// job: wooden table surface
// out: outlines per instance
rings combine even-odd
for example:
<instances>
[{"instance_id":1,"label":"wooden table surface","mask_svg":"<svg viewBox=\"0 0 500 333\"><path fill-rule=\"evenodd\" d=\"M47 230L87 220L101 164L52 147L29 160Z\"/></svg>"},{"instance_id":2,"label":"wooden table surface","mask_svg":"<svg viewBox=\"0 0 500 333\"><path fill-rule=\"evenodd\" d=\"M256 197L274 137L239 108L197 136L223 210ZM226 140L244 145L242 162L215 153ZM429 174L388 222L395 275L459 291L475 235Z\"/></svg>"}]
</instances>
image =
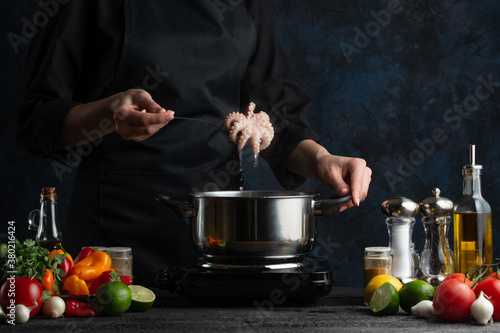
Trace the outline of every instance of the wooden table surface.
<instances>
[{"instance_id":1,"label":"wooden table surface","mask_svg":"<svg viewBox=\"0 0 500 333\"><path fill-rule=\"evenodd\" d=\"M195 305L180 296L156 290L158 298L153 308L141 313L126 312L116 317L101 316L92 318L67 318L49 319L39 314L26 323L12 327L15 331L21 331L42 333L69 332L75 333L86 332L186 332L349 332L490 332L500 331L500 323L495 323L484 326L477 325L472 317L462 323L447 323L437 319L424 319L408 314L401 310L394 316L376 316L371 313L368 307L363 304L363 288L352 288L334 287L330 295L321 299L314 304L306 306L295 304L276 306L269 301L253 302L241 304L220 304L216 306L203 306ZM1 332L11 329L11 325L0 325Z\"/></svg>"}]
</instances>

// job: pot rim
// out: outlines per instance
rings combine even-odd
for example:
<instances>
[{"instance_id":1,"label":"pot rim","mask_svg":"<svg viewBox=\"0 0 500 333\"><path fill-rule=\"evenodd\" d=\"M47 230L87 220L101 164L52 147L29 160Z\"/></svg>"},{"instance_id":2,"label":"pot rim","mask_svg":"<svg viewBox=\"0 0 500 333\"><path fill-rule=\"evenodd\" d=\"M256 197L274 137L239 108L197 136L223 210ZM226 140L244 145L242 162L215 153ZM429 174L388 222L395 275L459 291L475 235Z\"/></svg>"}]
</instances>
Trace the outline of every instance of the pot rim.
<instances>
[{"instance_id":1,"label":"pot rim","mask_svg":"<svg viewBox=\"0 0 500 333\"><path fill-rule=\"evenodd\" d=\"M220 191L194 192L190 194L191 197L198 198L218 198L235 199L239 198L244 199L274 199L297 198L312 198L318 195L317 193L303 192L296 191L276 190L235 190L231 191Z\"/></svg>"}]
</instances>

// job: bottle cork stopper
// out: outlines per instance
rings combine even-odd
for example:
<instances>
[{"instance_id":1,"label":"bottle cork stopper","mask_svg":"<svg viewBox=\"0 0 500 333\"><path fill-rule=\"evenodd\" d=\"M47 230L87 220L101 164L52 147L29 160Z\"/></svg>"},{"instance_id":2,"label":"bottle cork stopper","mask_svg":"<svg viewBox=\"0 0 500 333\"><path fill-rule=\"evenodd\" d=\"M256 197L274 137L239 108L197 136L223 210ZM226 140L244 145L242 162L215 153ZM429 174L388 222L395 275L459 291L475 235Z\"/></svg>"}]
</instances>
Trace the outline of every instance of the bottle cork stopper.
<instances>
[{"instance_id":1,"label":"bottle cork stopper","mask_svg":"<svg viewBox=\"0 0 500 333\"><path fill-rule=\"evenodd\" d=\"M42 190L42 196L48 199L54 199L56 195L55 188L56 187L43 187Z\"/></svg>"},{"instance_id":2,"label":"bottle cork stopper","mask_svg":"<svg viewBox=\"0 0 500 333\"><path fill-rule=\"evenodd\" d=\"M43 187L42 190L42 194L51 194L55 193L55 187Z\"/></svg>"}]
</instances>

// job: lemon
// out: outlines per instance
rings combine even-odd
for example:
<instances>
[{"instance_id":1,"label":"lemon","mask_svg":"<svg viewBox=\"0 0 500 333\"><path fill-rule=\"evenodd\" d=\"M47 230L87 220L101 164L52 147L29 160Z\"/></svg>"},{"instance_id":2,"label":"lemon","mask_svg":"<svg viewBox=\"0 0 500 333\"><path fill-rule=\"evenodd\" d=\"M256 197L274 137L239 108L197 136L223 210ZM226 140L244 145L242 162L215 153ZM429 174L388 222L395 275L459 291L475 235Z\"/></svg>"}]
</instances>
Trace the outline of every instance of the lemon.
<instances>
[{"instance_id":1,"label":"lemon","mask_svg":"<svg viewBox=\"0 0 500 333\"><path fill-rule=\"evenodd\" d=\"M130 306L132 302L132 295L131 291L128 286L121 282L109 282L102 285L98 290L96 296L96 303L100 311L107 315L118 315L126 311Z\"/></svg>"},{"instance_id":2,"label":"lemon","mask_svg":"<svg viewBox=\"0 0 500 333\"><path fill-rule=\"evenodd\" d=\"M417 304L421 301L426 300L433 300L435 289L432 285L422 280L416 280L408 283L403 286L399 292L400 300L400 305L402 309L408 313L411 313L411 307Z\"/></svg>"},{"instance_id":3,"label":"lemon","mask_svg":"<svg viewBox=\"0 0 500 333\"><path fill-rule=\"evenodd\" d=\"M383 275L378 275L372 278L368 283L365 288L365 301L368 305L372 296L376 289L377 289L383 284L387 282L391 283L396 289L399 293L399 291L402 287L402 283L396 278L389 275L381 274Z\"/></svg>"},{"instance_id":4,"label":"lemon","mask_svg":"<svg viewBox=\"0 0 500 333\"><path fill-rule=\"evenodd\" d=\"M156 296L153 291L145 287L137 285L130 285L129 288L132 294L132 302L130 307L130 311L139 312L145 311L153 306Z\"/></svg>"},{"instance_id":5,"label":"lemon","mask_svg":"<svg viewBox=\"0 0 500 333\"><path fill-rule=\"evenodd\" d=\"M378 315L389 315L397 313L399 310L399 306L400 298L398 292L394 286L389 282L384 282L380 287L376 289L371 298L369 304L371 311Z\"/></svg>"}]
</instances>

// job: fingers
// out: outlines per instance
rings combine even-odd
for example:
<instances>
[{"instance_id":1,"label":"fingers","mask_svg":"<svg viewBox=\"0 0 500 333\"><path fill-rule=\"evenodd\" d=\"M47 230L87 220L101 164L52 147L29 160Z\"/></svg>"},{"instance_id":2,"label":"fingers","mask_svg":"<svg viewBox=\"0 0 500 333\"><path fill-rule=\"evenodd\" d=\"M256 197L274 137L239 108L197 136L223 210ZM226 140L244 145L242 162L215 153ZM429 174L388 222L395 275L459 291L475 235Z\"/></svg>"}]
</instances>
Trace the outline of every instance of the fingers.
<instances>
[{"instance_id":1,"label":"fingers","mask_svg":"<svg viewBox=\"0 0 500 333\"><path fill-rule=\"evenodd\" d=\"M123 115L115 114L115 118L116 132L122 136L126 140L131 140L139 142L144 140L150 137L156 133L173 119L173 111L164 111L157 114L146 113L148 112L131 111Z\"/></svg>"},{"instance_id":2,"label":"fingers","mask_svg":"<svg viewBox=\"0 0 500 333\"><path fill-rule=\"evenodd\" d=\"M154 101L149 93L143 90L133 89L122 93L120 97L112 106L114 114L115 128L116 132L122 136L125 140L142 141L150 137L156 133L173 119L174 112L170 110L166 110Z\"/></svg>"},{"instance_id":3,"label":"fingers","mask_svg":"<svg viewBox=\"0 0 500 333\"><path fill-rule=\"evenodd\" d=\"M366 161L359 158L355 158L335 156L332 156L325 161L329 164L327 177L323 180L326 184L332 186L339 196L343 196L349 193L352 195L352 200L345 204L339 207L339 211L341 212L354 206L359 206L362 201L366 198L371 180L372 170L366 166Z\"/></svg>"},{"instance_id":4,"label":"fingers","mask_svg":"<svg viewBox=\"0 0 500 333\"><path fill-rule=\"evenodd\" d=\"M366 166L366 160L355 158L351 160L349 168L351 193L353 198L352 201L355 206L359 206L361 201L365 199L368 193L369 184L371 180L371 176L372 172L370 168Z\"/></svg>"}]
</instances>

